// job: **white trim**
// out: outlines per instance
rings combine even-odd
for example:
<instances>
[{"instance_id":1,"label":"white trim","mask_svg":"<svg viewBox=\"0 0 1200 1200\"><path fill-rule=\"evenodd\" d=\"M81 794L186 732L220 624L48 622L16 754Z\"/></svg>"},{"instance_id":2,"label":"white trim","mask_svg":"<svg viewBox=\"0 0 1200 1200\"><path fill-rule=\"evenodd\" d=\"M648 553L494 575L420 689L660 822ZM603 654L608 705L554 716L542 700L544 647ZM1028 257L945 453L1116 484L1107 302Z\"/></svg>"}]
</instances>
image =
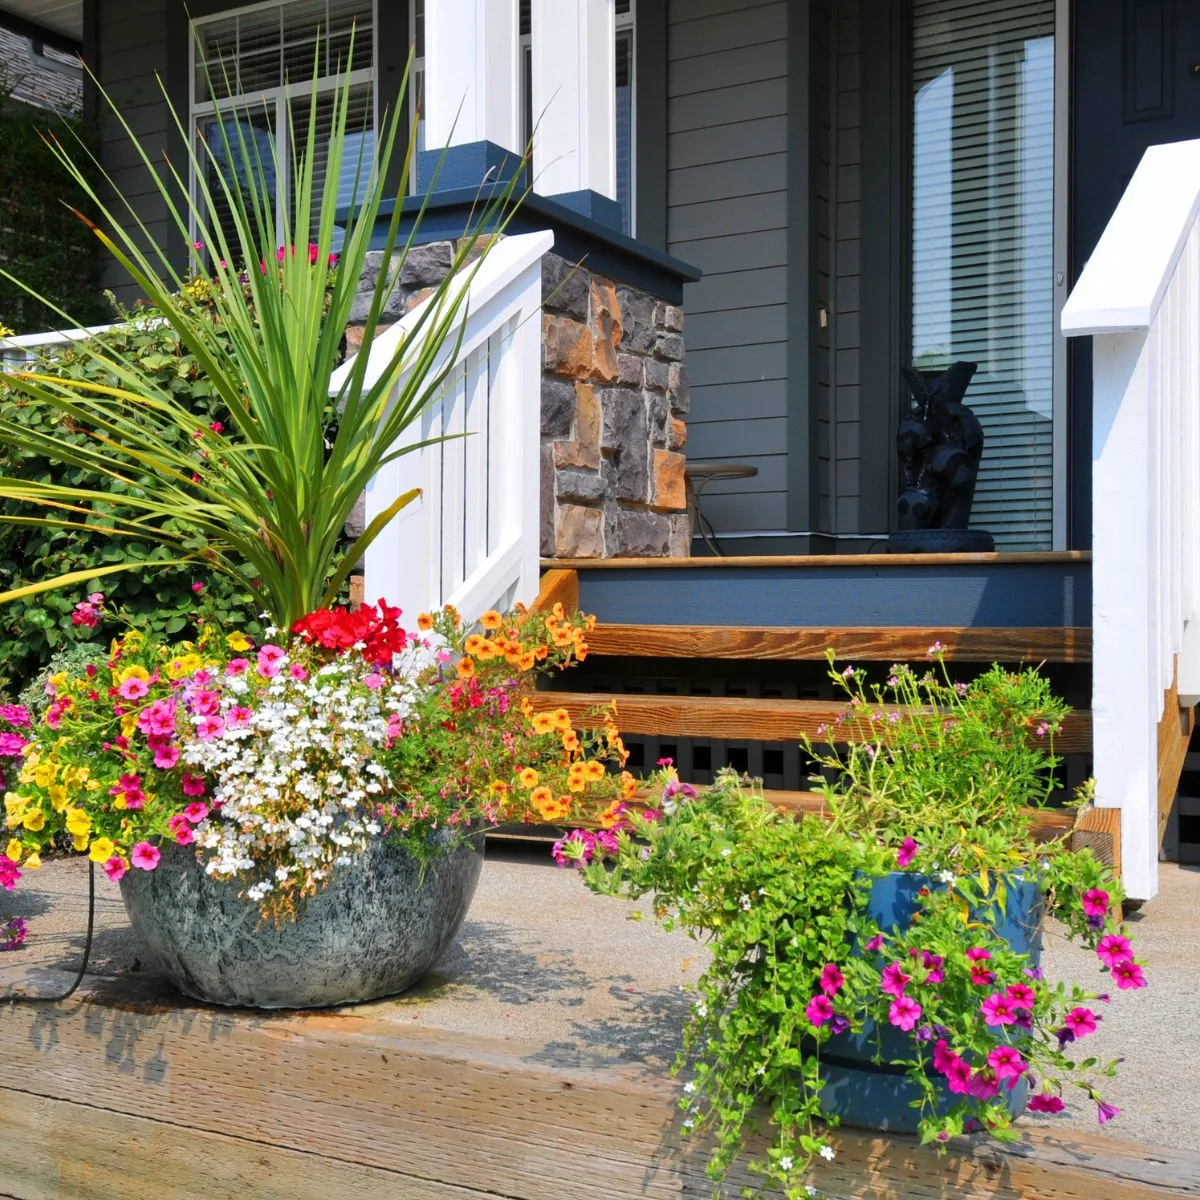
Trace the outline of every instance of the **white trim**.
<instances>
[{"instance_id":1,"label":"white trim","mask_svg":"<svg viewBox=\"0 0 1200 1200\"><path fill-rule=\"evenodd\" d=\"M1068 295L1070 203L1070 122L1071 0L1056 0L1055 26L1054 207L1053 261L1054 281L1054 307L1052 414L1052 548L1056 551L1067 550L1069 489L1068 387L1068 359L1066 339L1060 334L1062 310Z\"/></svg>"}]
</instances>

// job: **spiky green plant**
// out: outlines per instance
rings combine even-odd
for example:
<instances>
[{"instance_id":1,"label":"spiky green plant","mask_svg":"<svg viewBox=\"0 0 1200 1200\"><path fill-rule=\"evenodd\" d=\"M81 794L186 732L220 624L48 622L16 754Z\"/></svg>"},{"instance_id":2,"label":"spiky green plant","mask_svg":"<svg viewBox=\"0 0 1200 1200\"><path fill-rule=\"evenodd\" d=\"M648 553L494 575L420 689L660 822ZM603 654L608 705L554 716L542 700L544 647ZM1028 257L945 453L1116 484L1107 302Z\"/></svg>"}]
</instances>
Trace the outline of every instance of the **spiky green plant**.
<instances>
[{"instance_id":1,"label":"spiky green plant","mask_svg":"<svg viewBox=\"0 0 1200 1200\"><path fill-rule=\"evenodd\" d=\"M422 307L410 336L399 344L380 373L367 376L367 353L358 354L335 397L329 392L368 251L388 198L394 202L381 251L384 265L412 249L424 206L406 237L399 233L416 144L415 128L402 123L403 99L383 121L373 152L347 150L350 86L343 79L333 91L331 131L318 147L317 91L313 90L306 135L283 155L276 139L266 156L234 111L222 115L213 144L195 139L163 93L189 154L185 170L153 162L110 97L101 93L158 189L174 226L189 245L194 235L210 254L214 311L189 303L184 282L128 201L117 219L118 187L83 141L47 140L53 153L88 195L99 215L92 231L196 359L228 413L232 428L223 435L203 424L131 358L98 341L82 347L117 383L113 386L22 371L9 379L21 402L48 406L69 429L91 431L90 444L28 428L0 410L0 444L86 470L98 479L92 487L0 476L0 499L26 506L0 515L7 522L67 529L102 526L112 538L163 544L179 554L164 566L197 560L183 545L204 537L203 564L258 589L266 612L282 627L332 600L368 546L415 493L397 496L349 548L339 543L355 502L379 467L424 443L397 443L443 383L454 356L440 353L460 335L465 278L480 268L492 238L508 221L519 174L491 188L457 247L450 275ZM0 602L140 566L121 560L99 569L72 572L0 594ZM363 329L363 346L369 348L400 270L380 269ZM347 220L334 224L344 167L354 173L357 202ZM270 179L283 177L283 163L290 163L291 203L278 213ZM325 264L341 227L338 268L331 276ZM182 428L205 456L177 448ZM221 208L226 211L231 237L212 215ZM102 478L121 485L118 495L98 485ZM399 169L393 161L406 134Z\"/></svg>"}]
</instances>

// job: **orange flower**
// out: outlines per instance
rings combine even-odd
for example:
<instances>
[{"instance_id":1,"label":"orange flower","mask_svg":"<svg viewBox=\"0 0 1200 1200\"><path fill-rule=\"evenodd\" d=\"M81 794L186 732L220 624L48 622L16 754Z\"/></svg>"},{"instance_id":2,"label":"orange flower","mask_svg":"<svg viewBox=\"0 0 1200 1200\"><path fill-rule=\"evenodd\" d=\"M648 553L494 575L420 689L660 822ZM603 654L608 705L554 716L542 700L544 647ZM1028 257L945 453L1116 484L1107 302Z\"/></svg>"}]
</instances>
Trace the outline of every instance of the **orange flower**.
<instances>
[{"instance_id":1,"label":"orange flower","mask_svg":"<svg viewBox=\"0 0 1200 1200\"><path fill-rule=\"evenodd\" d=\"M532 718L534 711L532 702L527 695L521 702L521 709L524 716L528 719Z\"/></svg>"},{"instance_id":2,"label":"orange flower","mask_svg":"<svg viewBox=\"0 0 1200 1200\"><path fill-rule=\"evenodd\" d=\"M562 735L562 744L565 750L569 752L574 752L578 750L580 746L580 742L578 736L572 729Z\"/></svg>"},{"instance_id":3,"label":"orange flower","mask_svg":"<svg viewBox=\"0 0 1200 1200\"><path fill-rule=\"evenodd\" d=\"M565 611L561 602L556 602L553 606L551 611L553 616L557 621L561 621L565 619Z\"/></svg>"},{"instance_id":4,"label":"orange flower","mask_svg":"<svg viewBox=\"0 0 1200 1200\"><path fill-rule=\"evenodd\" d=\"M633 799L636 795L639 787L638 781L630 772L626 771L620 775L621 787L621 795L622 799L627 800Z\"/></svg>"},{"instance_id":5,"label":"orange flower","mask_svg":"<svg viewBox=\"0 0 1200 1200\"><path fill-rule=\"evenodd\" d=\"M534 653L536 660L540 662L545 660L549 654L549 647L544 644L539 644Z\"/></svg>"},{"instance_id":6,"label":"orange flower","mask_svg":"<svg viewBox=\"0 0 1200 1200\"><path fill-rule=\"evenodd\" d=\"M433 626L433 617L428 613L420 613L417 619L417 623L419 631L429 631Z\"/></svg>"},{"instance_id":7,"label":"orange flower","mask_svg":"<svg viewBox=\"0 0 1200 1200\"><path fill-rule=\"evenodd\" d=\"M571 719L568 711L564 708L559 708L552 714L555 724L556 729L561 732L566 732L571 730Z\"/></svg>"},{"instance_id":8,"label":"orange flower","mask_svg":"<svg viewBox=\"0 0 1200 1200\"><path fill-rule=\"evenodd\" d=\"M539 782L539 776L537 771L531 767L526 767L519 772L517 777L519 785L527 790L535 789Z\"/></svg>"},{"instance_id":9,"label":"orange flower","mask_svg":"<svg viewBox=\"0 0 1200 1200\"><path fill-rule=\"evenodd\" d=\"M589 651L588 643L580 641L575 644L575 654L577 659L581 662L585 660Z\"/></svg>"},{"instance_id":10,"label":"orange flower","mask_svg":"<svg viewBox=\"0 0 1200 1200\"><path fill-rule=\"evenodd\" d=\"M539 786L531 793L530 800L531 804L537 809L541 811L544 805L553 803L554 799L553 793L549 787L543 786Z\"/></svg>"},{"instance_id":11,"label":"orange flower","mask_svg":"<svg viewBox=\"0 0 1200 1200\"><path fill-rule=\"evenodd\" d=\"M509 790L509 785L505 782L501 780L495 780L490 785L490 791L495 794L501 796L505 795Z\"/></svg>"},{"instance_id":12,"label":"orange flower","mask_svg":"<svg viewBox=\"0 0 1200 1200\"><path fill-rule=\"evenodd\" d=\"M622 821L626 810L622 801L615 800L599 815L599 821L603 828L611 828Z\"/></svg>"},{"instance_id":13,"label":"orange flower","mask_svg":"<svg viewBox=\"0 0 1200 1200\"><path fill-rule=\"evenodd\" d=\"M597 782L603 779L607 773L603 764L597 760L592 760L584 764L584 774L586 779L591 782Z\"/></svg>"},{"instance_id":14,"label":"orange flower","mask_svg":"<svg viewBox=\"0 0 1200 1200\"><path fill-rule=\"evenodd\" d=\"M537 810L544 820L551 821L560 821L568 814L572 806L572 802L569 796L561 796L556 799L552 797L537 806Z\"/></svg>"},{"instance_id":15,"label":"orange flower","mask_svg":"<svg viewBox=\"0 0 1200 1200\"><path fill-rule=\"evenodd\" d=\"M463 657L457 664L456 669L458 677L462 679L473 677L475 674L475 666L473 660L468 657Z\"/></svg>"},{"instance_id":16,"label":"orange flower","mask_svg":"<svg viewBox=\"0 0 1200 1200\"><path fill-rule=\"evenodd\" d=\"M482 639L476 655L481 661L487 661L497 656L499 652L495 643L489 639Z\"/></svg>"},{"instance_id":17,"label":"orange flower","mask_svg":"<svg viewBox=\"0 0 1200 1200\"><path fill-rule=\"evenodd\" d=\"M486 639L478 633L469 635L465 642L464 646L465 652L469 655L477 655L481 647L486 643Z\"/></svg>"},{"instance_id":18,"label":"orange flower","mask_svg":"<svg viewBox=\"0 0 1200 1200\"><path fill-rule=\"evenodd\" d=\"M534 733L539 735L549 733L555 731L555 723L553 715L549 713L540 712L534 714L531 722Z\"/></svg>"},{"instance_id":19,"label":"orange flower","mask_svg":"<svg viewBox=\"0 0 1200 1200\"><path fill-rule=\"evenodd\" d=\"M555 646L561 648L571 645L574 639L572 631L568 629L553 629L551 633L552 640Z\"/></svg>"},{"instance_id":20,"label":"orange flower","mask_svg":"<svg viewBox=\"0 0 1200 1200\"><path fill-rule=\"evenodd\" d=\"M500 613L494 610L489 610L482 615L480 619L480 625L486 630L492 631L500 628L503 622L503 618Z\"/></svg>"},{"instance_id":21,"label":"orange flower","mask_svg":"<svg viewBox=\"0 0 1200 1200\"><path fill-rule=\"evenodd\" d=\"M445 611L452 619L453 624L456 629L461 625L461 616L456 608L452 605L446 604Z\"/></svg>"},{"instance_id":22,"label":"orange flower","mask_svg":"<svg viewBox=\"0 0 1200 1200\"><path fill-rule=\"evenodd\" d=\"M526 671L532 670L535 664L535 655L529 651L518 656L517 665L520 670Z\"/></svg>"}]
</instances>

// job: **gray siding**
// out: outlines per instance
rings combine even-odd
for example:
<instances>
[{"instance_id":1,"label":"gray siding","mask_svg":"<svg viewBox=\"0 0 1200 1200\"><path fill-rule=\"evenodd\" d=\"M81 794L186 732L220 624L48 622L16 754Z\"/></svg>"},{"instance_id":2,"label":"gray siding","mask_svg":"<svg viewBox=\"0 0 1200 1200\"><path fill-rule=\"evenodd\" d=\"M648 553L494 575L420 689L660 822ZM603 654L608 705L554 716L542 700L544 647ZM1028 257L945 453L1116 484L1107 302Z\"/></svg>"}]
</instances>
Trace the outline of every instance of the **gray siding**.
<instances>
[{"instance_id":1,"label":"gray siding","mask_svg":"<svg viewBox=\"0 0 1200 1200\"><path fill-rule=\"evenodd\" d=\"M155 72L167 72L172 6L179 0L104 0L97 9L95 53L99 80L119 109L122 116L154 162L173 152L170 119ZM119 198L107 197L118 217L125 216L125 201L135 210L153 244L167 247L173 235L165 204L148 171L129 144L127 134L115 116L105 113L101 105L100 158L113 178ZM110 260L103 265L102 284L127 303L137 295L122 268Z\"/></svg>"},{"instance_id":2,"label":"gray siding","mask_svg":"<svg viewBox=\"0 0 1200 1200\"><path fill-rule=\"evenodd\" d=\"M721 460L757 466L759 475L751 480L715 484L705 490L703 509L719 532L786 529L788 385L787 381L788 17L786 0L669 0L668 12L667 234L669 251L704 270L704 278L684 291L692 403L687 450L690 459Z\"/></svg>"}]
</instances>

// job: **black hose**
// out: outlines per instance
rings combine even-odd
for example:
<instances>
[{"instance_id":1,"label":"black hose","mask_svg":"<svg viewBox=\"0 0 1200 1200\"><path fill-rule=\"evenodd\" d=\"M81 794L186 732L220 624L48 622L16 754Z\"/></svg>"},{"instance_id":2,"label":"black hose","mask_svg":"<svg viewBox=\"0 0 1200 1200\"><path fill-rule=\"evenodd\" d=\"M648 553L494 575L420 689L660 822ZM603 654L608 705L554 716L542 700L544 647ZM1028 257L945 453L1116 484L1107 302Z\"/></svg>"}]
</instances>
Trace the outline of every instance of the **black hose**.
<instances>
[{"instance_id":1,"label":"black hose","mask_svg":"<svg viewBox=\"0 0 1200 1200\"><path fill-rule=\"evenodd\" d=\"M0 1000L12 1003L60 1003L71 997L78 989L86 974L89 963L93 940L95 908L95 864L89 860L88 922L82 961L76 976L70 987L63 993L51 996L40 996L20 994L11 994L0 996Z\"/></svg>"}]
</instances>

